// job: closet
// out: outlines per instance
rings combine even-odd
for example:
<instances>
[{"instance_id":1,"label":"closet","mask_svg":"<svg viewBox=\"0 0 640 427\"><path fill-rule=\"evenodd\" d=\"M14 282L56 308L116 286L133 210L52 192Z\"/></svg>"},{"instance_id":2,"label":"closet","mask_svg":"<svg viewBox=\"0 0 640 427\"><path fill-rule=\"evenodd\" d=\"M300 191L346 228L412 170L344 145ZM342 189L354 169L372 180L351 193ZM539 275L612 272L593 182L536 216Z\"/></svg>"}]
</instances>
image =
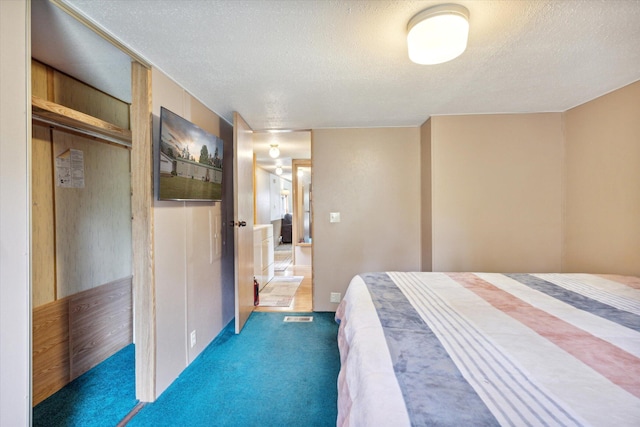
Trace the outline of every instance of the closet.
<instances>
[{"instance_id":1,"label":"closet","mask_svg":"<svg viewBox=\"0 0 640 427\"><path fill-rule=\"evenodd\" d=\"M32 213L33 405L37 404L83 373L132 342L132 256L131 193L129 104L114 98L44 64L34 60L32 64Z\"/></svg>"}]
</instances>

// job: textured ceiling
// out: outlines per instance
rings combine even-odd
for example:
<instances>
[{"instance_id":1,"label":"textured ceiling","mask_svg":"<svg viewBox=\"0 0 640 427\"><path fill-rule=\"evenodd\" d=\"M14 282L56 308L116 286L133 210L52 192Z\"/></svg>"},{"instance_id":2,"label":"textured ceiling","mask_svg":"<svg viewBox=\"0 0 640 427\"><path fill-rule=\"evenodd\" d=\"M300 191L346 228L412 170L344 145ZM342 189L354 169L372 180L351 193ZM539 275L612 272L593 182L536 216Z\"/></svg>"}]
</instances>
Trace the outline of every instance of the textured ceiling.
<instances>
[{"instance_id":1,"label":"textured ceiling","mask_svg":"<svg viewBox=\"0 0 640 427\"><path fill-rule=\"evenodd\" d=\"M640 79L640 2L636 0L456 1L470 10L469 46L462 56L448 63L430 66L415 65L408 60L405 39L407 21L416 13L441 1L265 1L59 0L69 5L175 80L229 122L235 109L256 129L307 129L337 127L417 126L433 115L563 111ZM117 77L117 57L113 57L114 70L101 78ZM103 73L109 69L109 58L100 58Z\"/></svg>"}]
</instances>

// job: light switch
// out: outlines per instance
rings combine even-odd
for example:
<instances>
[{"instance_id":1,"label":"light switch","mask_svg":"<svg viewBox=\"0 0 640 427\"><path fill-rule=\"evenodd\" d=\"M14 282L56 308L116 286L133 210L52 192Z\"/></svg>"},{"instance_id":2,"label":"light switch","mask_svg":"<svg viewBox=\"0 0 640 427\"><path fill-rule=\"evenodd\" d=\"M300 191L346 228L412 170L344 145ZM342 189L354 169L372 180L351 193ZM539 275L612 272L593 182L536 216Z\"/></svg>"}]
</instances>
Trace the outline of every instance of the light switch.
<instances>
[{"instance_id":1,"label":"light switch","mask_svg":"<svg viewBox=\"0 0 640 427\"><path fill-rule=\"evenodd\" d=\"M336 223L340 222L340 213L338 212L331 212L330 215L330 222L332 223Z\"/></svg>"}]
</instances>

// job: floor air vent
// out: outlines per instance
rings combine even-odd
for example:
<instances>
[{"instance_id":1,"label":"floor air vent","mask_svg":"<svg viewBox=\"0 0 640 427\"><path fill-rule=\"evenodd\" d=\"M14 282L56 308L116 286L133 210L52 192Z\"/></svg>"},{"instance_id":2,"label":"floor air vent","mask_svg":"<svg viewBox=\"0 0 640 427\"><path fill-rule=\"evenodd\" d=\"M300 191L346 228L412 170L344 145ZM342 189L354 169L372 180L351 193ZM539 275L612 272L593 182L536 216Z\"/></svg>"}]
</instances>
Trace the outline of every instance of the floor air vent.
<instances>
[{"instance_id":1,"label":"floor air vent","mask_svg":"<svg viewBox=\"0 0 640 427\"><path fill-rule=\"evenodd\" d=\"M284 318L284 322L312 322L313 320L313 316L285 316Z\"/></svg>"}]
</instances>

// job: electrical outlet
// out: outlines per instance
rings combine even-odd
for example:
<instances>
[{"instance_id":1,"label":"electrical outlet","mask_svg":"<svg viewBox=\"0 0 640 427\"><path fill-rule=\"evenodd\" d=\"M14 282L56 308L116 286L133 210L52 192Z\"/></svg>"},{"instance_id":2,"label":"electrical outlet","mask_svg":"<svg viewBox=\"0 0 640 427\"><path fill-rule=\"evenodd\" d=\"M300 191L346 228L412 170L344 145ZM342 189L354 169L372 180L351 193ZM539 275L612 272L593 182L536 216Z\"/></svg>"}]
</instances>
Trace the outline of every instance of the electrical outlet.
<instances>
[{"instance_id":1,"label":"electrical outlet","mask_svg":"<svg viewBox=\"0 0 640 427\"><path fill-rule=\"evenodd\" d=\"M333 292L330 295L330 302L333 303L340 303L341 299L341 293Z\"/></svg>"},{"instance_id":2,"label":"electrical outlet","mask_svg":"<svg viewBox=\"0 0 640 427\"><path fill-rule=\"evenodd\" d=\"M193 348L196 344L196 330L192 331L190 336L191 344L191 348Z\"/></svg>"}]
</instances>

